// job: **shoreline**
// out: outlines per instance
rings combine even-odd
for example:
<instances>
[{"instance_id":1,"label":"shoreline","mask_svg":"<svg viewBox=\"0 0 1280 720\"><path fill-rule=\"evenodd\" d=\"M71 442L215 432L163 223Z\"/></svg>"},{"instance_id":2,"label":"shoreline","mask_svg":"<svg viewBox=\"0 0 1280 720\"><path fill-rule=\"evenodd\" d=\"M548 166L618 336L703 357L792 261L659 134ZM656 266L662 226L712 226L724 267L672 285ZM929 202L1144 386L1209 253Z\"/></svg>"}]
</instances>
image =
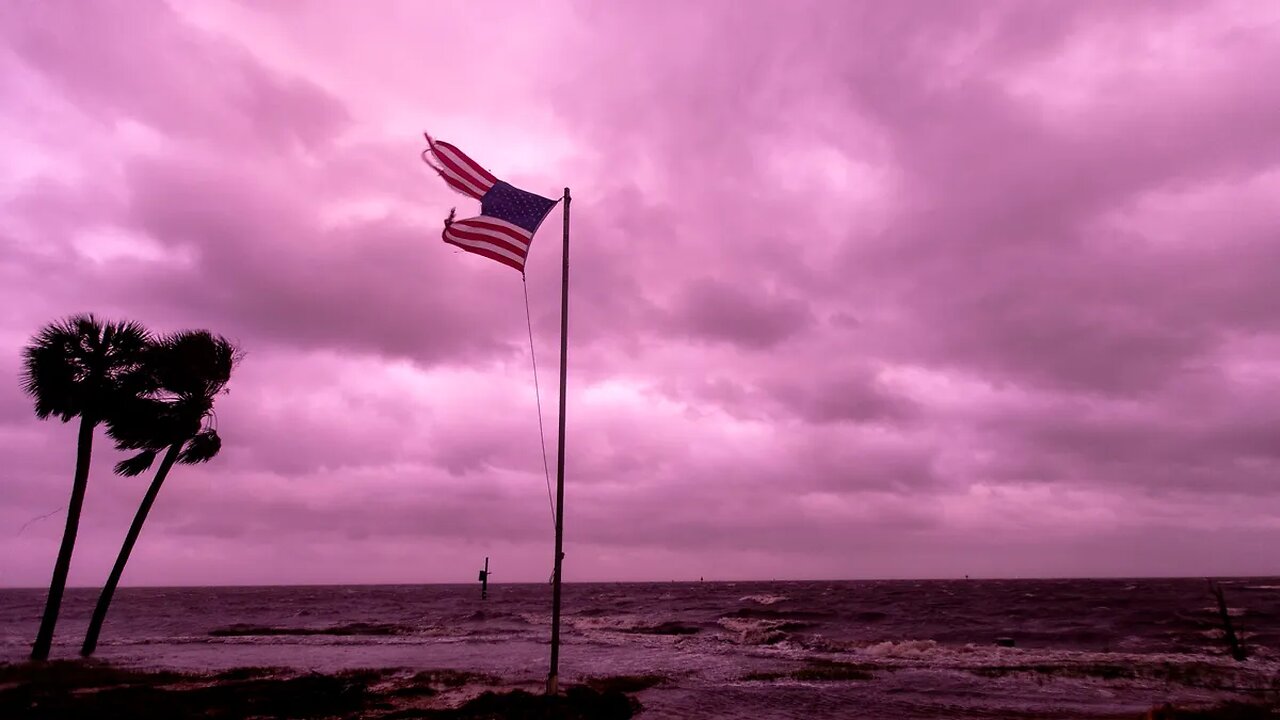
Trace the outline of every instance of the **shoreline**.
<instances>
[{"instance_id":1,"label":"shoreline","mask_svg":"<svg viewBox=\"0 0 1280 720\"><path fill-rule=\"evenodd\" d=\"M521 718L627 720L642 709L634 694L659 682L662 678L621 676L594 678L567 686L560 697L543 697L541 680L514 681L480 673L444 669L418 670L403 668L364 669L322 673L270 667L245 667L216 672L199 672L133 669L96 660L57 660L40 663L0 664L0 716L13 720L67 720L77 718L149 720L224 719L251 717L290 718L357 718L371 720Z\"/></svg>"},{"instance_id":2,"label":"shoreline","mask_svg":"<svg viewBox=\"0 0 1280 720\"><path fill-rule=\"evenodd\" d=\"M592 677L566 686L560 697L544 697L541 679L515 680L477 672L445 669L373 668L324 673L273 667L240 667L213 673L132 668L97 660L56 660L42 663L0 664L0 716L14 720L68 720L72 718L151 720L267 718L331 718L373 720L447 719L460 720L498 720L515 717L525 720L624 720L645 714L640 694L663 686L669 679L656 675ZM1065 720L1257 720L1280 717L1280 697L1267 701L1226 701L1215 705L1159 706L1133 713L1086 714L1048 711L1035 717ZM800 682L817 685L855 683L868 679L865 667L846 663L825 663L787 673L761 674L749 679L759 682ZM1024 714L1008 714L1007 720L1028 718ZM752 710L744 706L741 717L752 717ZM1002 716L986 714L987 720L998 720Z\"/></svg>"}]
</instances>

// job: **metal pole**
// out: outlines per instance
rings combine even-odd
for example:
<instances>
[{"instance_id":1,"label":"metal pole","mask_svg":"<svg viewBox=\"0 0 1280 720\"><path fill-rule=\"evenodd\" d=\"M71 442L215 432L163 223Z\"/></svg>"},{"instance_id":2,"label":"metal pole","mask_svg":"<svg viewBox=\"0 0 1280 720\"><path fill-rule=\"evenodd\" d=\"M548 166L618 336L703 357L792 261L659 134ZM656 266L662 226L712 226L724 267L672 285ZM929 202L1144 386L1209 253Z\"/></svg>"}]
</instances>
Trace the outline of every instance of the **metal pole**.
<instances>
[{"instance_id":1,"label":"metal pole","mask_svg":"<svg viewBox=\"0 0 1280 720\"><path fill-rule=\"evenodd\" d=\"M560 632L563 524L564 477L566 428L566 387L567 379L569 255L570 191L566 186L563 198L563 249L559 407L559 442L557 464L557 475L554 572L553 577L553 609L550 666L546 689L548 695L558 694L558 672Z\"/></svg>"}]
</instances>

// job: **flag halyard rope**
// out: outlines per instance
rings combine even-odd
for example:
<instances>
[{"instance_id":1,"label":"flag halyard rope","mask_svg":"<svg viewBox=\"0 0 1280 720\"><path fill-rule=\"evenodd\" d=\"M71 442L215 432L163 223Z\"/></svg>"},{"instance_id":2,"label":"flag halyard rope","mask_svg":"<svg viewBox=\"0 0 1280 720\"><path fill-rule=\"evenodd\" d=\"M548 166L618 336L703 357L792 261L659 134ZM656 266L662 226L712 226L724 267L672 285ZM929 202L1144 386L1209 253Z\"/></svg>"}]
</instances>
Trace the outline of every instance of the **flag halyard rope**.
<instances>
[{"instance_id":1,"label":"flag halyard rope","mask_svg":"<svg viewBox=\"0 0 1280 720\"><path fill-rule=\"evenodd\" d=\"M550 482L549 467L545 442L545 434L540 396L540 391L533 335L527 283L522 275L522 285L524 294L530 350L535 386L535 395L537 406L540 440L545 476L553 527L555 527L556 517L554 498Z\"/></svg>"}]
</instances>

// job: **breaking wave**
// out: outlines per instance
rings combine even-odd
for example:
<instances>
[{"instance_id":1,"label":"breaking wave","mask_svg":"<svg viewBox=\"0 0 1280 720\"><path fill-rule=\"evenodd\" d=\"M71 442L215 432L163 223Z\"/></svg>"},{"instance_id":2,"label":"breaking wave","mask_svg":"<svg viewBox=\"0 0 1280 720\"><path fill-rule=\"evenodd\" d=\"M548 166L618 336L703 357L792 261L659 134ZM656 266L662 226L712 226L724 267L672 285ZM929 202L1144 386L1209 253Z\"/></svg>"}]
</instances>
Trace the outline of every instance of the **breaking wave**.
<instances>
[{"instance_id":1,"label":"breaking wave","mask_svg":"<svg viewBox=\"0 0 1280 720\"><path fill-rule=\"evenodd\" d=\"M749 595L739 598L739 602L753 602L762 605L771 605L791 599L786 595L763 594L756 594L754 595Z\"/></svg>"}]
</instances>

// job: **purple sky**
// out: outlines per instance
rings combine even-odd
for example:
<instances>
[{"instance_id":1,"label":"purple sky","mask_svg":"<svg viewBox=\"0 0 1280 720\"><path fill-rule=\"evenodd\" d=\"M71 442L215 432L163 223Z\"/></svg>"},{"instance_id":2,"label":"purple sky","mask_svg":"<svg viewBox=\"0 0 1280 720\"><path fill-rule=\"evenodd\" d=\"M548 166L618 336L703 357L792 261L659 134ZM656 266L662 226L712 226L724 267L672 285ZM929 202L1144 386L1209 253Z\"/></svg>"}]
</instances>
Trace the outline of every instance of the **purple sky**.
<instances>
[{"instance_id":1,"label":"purple sky","mask_svg":"<svg viewBox=\"0 0 1280 720\"><path fill-rule=\"evenodd\" d=\"M20 347L44 322L79 310L140 320L159 331L202 326L236 339L249 353L217 411L225 452L207 467L175 469L134 552L125 584L472 581L486 554L499 581L546 581L552 538L518 273L440 242L440 221L454 205L465 218L477 204L452 192L419 161L423 129L457 145L512 184L550 196L569 185L575 194L565 574L568 580L737 578L1256 574L1280 573L1280 88L1280 4L1260 2L699 2L379 3L93 2L18 0L0 8L0 552L0 585L46 585L65 516L24 523L66 506L74 458L75 426L37 421L18 385ZM70 581L88 585L103 581L148 479L111 476L118 455L101 434ZM554 443L560 211L533 243L528 271L550 443Z\"/></svg>"}]
</instances>

